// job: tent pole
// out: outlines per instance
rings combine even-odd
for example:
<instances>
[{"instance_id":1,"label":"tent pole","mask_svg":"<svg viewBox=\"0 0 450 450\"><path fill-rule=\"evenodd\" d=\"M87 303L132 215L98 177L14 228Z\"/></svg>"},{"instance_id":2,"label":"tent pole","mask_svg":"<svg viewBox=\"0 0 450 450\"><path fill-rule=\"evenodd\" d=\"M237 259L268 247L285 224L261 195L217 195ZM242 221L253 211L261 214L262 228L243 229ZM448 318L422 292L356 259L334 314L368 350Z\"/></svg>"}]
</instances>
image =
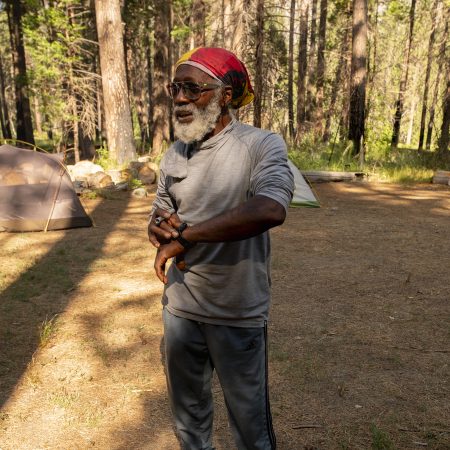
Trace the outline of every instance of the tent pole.
<instances>
[{"instance_id":1,"label":"tent pole","mask_svg":"<svg viewBox=\"0 0 450 450\"><path fill-rule=\"evenodd\" d=\"M64 174L65 170L64 166L62 166L59 173L59 181L53 200L51 209L47 221L44 231L45 232L49 231L48 230L49 223L53 214L58 194L59 194L60 189L62 181L62 178Z\"/></svg>"}]
</instances>

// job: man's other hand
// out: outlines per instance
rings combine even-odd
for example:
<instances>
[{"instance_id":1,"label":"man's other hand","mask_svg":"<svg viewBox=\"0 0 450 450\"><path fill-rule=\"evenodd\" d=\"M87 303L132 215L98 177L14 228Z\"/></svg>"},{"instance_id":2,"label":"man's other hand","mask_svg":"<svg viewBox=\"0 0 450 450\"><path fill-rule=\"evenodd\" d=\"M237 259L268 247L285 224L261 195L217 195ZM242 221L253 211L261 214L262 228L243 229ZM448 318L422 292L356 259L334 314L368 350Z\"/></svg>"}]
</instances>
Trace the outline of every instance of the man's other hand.
<instances>
[{"instance_id":1,"label":"man's other hand","mask_svg":"<svg viewBox=\"0 0 450 450\"><path fill-rule=\"evenodd\" d=\"M169 259L178 255L182 255L185 249L178 241L172 241L171 243L165 244L159 246L155 260L154 265L155 272L158 278L165 284L167 284L167 278L165 272L166 264ZM177 265L185 262L181 258L181 260L177 262Z\"/></svg>"},{"instance_id":2,"label":"man's other hand","mask_svg":"<svg viewBox=\"0 0 450 450\"><path fill-rule=\"evenodd\" d=\"M157 208L154 212L148 227L148 237L150 242L154 247L158 248L162 245L168 244L173 239L178 237L177 228L181 225L181 221L176 213L171 214L170 212Z\"/></svg>"}]
</instances>

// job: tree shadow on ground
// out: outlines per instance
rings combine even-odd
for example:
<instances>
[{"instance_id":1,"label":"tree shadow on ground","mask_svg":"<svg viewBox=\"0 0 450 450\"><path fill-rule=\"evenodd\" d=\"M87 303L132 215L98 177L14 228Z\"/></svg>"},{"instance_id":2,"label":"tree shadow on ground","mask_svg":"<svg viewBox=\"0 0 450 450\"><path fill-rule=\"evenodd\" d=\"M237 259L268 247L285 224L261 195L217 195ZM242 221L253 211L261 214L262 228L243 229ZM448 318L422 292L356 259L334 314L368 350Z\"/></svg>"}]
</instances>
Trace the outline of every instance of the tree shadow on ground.
<instances>
[{"instance_id":1,"label":"tree shadow on ground","mask_svg":"<svg viewBox=\"0 0 450 450\"><path fill-rule=\"evenodd\" d=\"M49 251L24 272L0 294L0 406L6 403L40 345L45 337L45 326L50 327L55 316L63 312L71 301L72 293L80 282L91 270L91 266L101 253L105 240L128 205L128 198L114 201L114 220L105 220L105 215L112 214L106 206L107 202L101 202L92 213L97 227L65 230L59 240L54 243ZM81 256L73 259L71 251L76 248L79 252L80 246L84 248Z\"/></svg>"}]
</instances>

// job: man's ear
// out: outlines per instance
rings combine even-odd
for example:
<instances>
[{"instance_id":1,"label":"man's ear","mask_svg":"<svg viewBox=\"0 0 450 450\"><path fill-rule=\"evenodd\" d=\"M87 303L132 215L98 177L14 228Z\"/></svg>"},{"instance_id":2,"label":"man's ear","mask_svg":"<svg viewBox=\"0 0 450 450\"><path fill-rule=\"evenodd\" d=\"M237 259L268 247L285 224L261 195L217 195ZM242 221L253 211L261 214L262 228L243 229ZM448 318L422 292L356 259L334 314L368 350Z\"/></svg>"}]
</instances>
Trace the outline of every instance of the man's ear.
<instances>
[{"instance_id":1,"label":"man's ear","mask_svg":"<svg viewBox=\"0 0 450 450\"><path fill-rule=\"evenodd\" d=\"M232 89L230 86L226 86L223 90L222 101L222 106L224 107L228 107L230 104L232 100Z\"/></svg>"}]
</instances>

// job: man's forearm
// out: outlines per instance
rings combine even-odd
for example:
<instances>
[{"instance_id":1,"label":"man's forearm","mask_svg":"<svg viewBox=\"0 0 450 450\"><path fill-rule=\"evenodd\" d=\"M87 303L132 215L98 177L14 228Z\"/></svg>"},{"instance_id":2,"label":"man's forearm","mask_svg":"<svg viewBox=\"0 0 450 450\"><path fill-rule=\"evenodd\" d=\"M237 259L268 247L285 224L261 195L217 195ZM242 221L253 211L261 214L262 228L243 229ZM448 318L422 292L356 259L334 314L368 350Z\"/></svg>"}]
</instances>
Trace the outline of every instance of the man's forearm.
<instances>
[{"instance_id":1,"label":"man's forearm","mask_svg":"<svg viewBox=\"0 0 450 450\"><path fill-rule=\"evenodd\" d=\"M284 222L286 214L284 207L276 201L267 197L261 196L255 196L241 205L204 222L188 227L183 233L183 237L190 242L212 242L235 241L249 238L262 233L275 226L280 225Z\"/></svg>"}]
</instances>

